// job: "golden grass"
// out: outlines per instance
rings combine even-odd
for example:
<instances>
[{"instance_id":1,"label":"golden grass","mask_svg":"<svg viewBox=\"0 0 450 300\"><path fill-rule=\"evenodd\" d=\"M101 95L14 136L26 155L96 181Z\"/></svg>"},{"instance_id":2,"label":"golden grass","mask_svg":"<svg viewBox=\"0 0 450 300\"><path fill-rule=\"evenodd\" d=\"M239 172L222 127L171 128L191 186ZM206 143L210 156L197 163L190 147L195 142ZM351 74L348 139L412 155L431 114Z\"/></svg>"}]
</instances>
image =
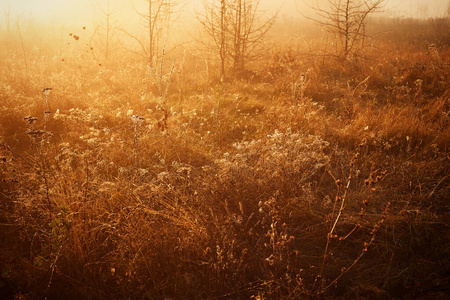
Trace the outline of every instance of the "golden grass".
<instances>
[{"instance_id":1,"label":"golden grass","mask_svg":"<svg viewBox=\"0 0 450 300\"><path fill-rule=\"evenodd\" d=\"M62 52L50 45L34 48L10 37L1 49L0 117L0 297L7 299L212 299L407 298L414 296L432 298L448 292L449 278L448 202L450 181L449 130L449 45L397 45L382 39L375 41L382 51L369 52L370 59L340 62L331 57L314 56L314 49L280 50L259 62L251 78L226 83L215 82L214 63L208 66L188 48L179 53L183 63L165 66L167 94L158 92L158 77L152 78L145 66L129 53L118 53L114 62L102 66L83 45L83 35ZM42 89L52 87L47 99ZM33 123L27 116L39 118Z\"/></svg>"}]
</instances>

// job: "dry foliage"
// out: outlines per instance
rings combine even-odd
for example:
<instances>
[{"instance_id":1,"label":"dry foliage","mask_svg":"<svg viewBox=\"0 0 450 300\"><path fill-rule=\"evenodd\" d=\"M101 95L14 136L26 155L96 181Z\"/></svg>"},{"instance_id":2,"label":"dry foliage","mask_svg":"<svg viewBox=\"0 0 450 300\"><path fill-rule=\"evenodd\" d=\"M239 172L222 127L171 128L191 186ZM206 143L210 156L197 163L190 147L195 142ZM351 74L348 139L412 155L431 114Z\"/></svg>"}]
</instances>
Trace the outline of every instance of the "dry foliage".
<instances>
[{"instance_id":1,"label":"dry foliage","mask_svg":"<svg viewBox=\"0 0 450 300\"><path fill-rule=\"evenodd\" d=\"M150 69L131 53L120 53L104 67L95 60L83 34L73 33L65 37L70 44L60 49L51 43L33 48L33 39L4 34L1 45L0 90L0 299L214 299L403 298L444 299L449 292L449 215L450 183L449 78L450 48L442 40L394 43L387 37L375 41L378 48L367 52L368 57L342 62L331 56L315 55L326 46L320 38L306 37L312 41L305 47L291 48L287 39L254 66L253 76L228 83L220 83L220 63L207 65L195 55L196 47L161 55L161 61Z\"/></svg>"}]
</instances>

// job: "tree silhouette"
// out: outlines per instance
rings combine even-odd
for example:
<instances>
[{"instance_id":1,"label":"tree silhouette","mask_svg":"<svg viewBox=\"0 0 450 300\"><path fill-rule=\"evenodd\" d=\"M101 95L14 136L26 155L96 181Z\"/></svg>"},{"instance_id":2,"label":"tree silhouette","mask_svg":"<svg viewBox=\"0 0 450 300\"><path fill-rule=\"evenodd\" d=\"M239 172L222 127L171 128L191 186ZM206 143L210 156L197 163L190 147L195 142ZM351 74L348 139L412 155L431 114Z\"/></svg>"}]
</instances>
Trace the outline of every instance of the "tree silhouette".
<instances>
[{"instance_id":1,"label":"tree silhouette","mask_svg":"<svg viewBox=\"0 0 450 300\"><path fill-rule=\"evenodd\" d=\"M366 25L370 14L377 12L383 9L388 1L385 0L327 0L326 7L320 6L316 0L314 5L307 4L316 12L316 17L311 18L316 22L322 26L330 33L335 35L338 41L339 55L344 61L348 58L350 54L356 50L364 47L364 42L366 35Z\"/></svg>"},{"instance_id":2,"label":"tree silhouette","mask_svg":"<svg viewBox=\"0 0 450 300\"><path fill-rule=\"evenodd\" d=\"M258 54L258 47L269 29L271 28L275 21L277 14L267 17L259 10L260 0L213 0L204 2L204 13L199 16L199 20L203 26L205 32L213 41L213 49L217 52L221 62L221 77L224 78L228 66L235 77L240 75L245 69L245 64L249 61L254 60Z\"/></svg>"},{"instance_id":3,"label":"tree silhouette","mask_svg":"<svg viewBox=\"0 0 450 300\"><path fill-rule=\"evenodd\" d=\"M139 44L144 55L148 61L149 65L153 65L156 58L162 47L162 41L168 36L171 20L176 11L175 9L180 1L174 0L145 0L147 3L145 12L139 11L133 4L133 8L143 21L143 25L146 30L146 38L142 39L122 29L124 33L133 39Z\"/></svg>"},{"instance_id":4,"label":"tree silhouette","mask_svg":"<svg viewBox=\"0 0 450 300\"><path fill-rule=\"evenodd\" d=\"M100 55L103 59L104 63L108 63L111 54L115 49L114 44L117 44L118 40L117 36L117 32L118 31L114 30L115 26L113 26L113 16L116 14L117 10L112 11L110 0L105 1L107 2L105 7L98 6L102 17L102 21L95 27L95 31L91 39L96 38L96 43L100 49Z\"/></svg>"}]
</instances>

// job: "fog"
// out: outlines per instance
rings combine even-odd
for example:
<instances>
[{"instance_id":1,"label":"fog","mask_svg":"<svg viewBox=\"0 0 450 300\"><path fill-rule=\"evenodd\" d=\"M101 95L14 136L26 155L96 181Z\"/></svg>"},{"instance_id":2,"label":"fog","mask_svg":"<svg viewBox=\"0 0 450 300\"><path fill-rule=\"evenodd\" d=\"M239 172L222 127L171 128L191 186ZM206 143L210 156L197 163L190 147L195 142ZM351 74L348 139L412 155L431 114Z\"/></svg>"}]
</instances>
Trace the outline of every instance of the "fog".
<instances>
[{"instance_id":1,"label":"fog","mask_svg":"<svg viewBox=\"0 0 450 300\"><path fill-rule=\"evenodd\" d=\"M12 0L0 0L0 5L1 19L0 29L5 27L5 18L8 10L13 24L31 20L38 23L44 23L52 25L83 26L92 24L99 12L107 7L108 0ZM386 7L386 14L392 17L415 18L424 18L445 17L448 13L449 0L388 0ZM323 5L326 0L261 0L261 10L272 11L280 10L279 14L280 18L302 18L302 15L311 15L311 10L306 3ZM117 19L122 23L136 22L136 16L133 6L138 9L145 6L146 0L110 0L111 9L115 14ZM182 0L179 10L181 18L185 20L196 20L196 12L203 10L202 4L204 0Z\"/></svg>"}]
</instances>

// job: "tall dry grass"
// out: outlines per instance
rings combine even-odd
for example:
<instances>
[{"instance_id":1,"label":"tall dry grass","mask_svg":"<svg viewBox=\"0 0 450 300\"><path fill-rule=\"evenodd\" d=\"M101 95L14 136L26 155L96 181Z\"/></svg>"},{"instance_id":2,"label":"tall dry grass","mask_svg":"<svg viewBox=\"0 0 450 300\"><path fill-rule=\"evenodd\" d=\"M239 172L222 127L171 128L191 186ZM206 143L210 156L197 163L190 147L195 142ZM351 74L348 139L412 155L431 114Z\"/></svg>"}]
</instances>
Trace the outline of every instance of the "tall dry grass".
<instances>
[{"instance_id":1,"label":"tall dry grass","mask_svg":"<svg viewBox=\"0 0 450 300\"><path fill-rule=\"evenodd\" d=\"M156 76L130 54L120 55L114 64L100 66L83 42L83 35L71 35L64 51L49 43L36 48L11 38L1 49L0 114L0 229L0 296L6 299L165 299L213 299L396 298L439 298L448 294L448 244L449 152L448 45L426 43L399 47L388 39L375 40L378 50L367 50L366 59L355 57L344 63L316 53L327 47L320 39L298 49L281 46L262 61L249 78L230 83L215 81L213 60L207 67L189 47L173 54L184 58L174 65L161 63L163 67ZM16 52L9 52L12 43L18 47ZM212 78L205 82L207 72Z\"/></svg>"}]
</instances>

